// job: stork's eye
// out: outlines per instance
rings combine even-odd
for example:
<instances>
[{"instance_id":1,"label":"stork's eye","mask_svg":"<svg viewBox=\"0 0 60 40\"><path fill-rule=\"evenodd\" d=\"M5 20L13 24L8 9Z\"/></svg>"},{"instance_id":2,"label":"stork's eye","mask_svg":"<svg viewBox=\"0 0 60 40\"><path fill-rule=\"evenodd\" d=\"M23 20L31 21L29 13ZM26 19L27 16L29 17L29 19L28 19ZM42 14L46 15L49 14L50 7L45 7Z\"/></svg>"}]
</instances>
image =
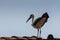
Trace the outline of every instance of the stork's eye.
<instances>
[{"instance_id":1,"label":"stork's eye","mask_svg":"<svg viewBox=\"0 0 60 40\"><path fill-rule=\"evenodd\" d=\"M33 14L29 15L32 17L35 15Z\"/></svg>"}]
</instances>

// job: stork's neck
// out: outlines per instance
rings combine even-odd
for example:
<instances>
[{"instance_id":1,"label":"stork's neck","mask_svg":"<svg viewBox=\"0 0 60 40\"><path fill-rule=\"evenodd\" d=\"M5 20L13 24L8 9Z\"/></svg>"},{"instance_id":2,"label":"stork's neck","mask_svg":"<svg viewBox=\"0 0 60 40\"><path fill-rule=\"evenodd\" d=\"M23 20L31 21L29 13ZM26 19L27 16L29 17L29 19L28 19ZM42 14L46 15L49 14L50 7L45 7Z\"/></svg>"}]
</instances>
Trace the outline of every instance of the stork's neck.
<instances>
[{"instance_id":1,"label":"stork's neck","mask_svg":"<svg viewBox=\"0 0 60 40\"><path fill-rule=\"evenodd\" d=\"M32 24L34 21L34 17L32 17Z\"/></svg>"}]
</instances>

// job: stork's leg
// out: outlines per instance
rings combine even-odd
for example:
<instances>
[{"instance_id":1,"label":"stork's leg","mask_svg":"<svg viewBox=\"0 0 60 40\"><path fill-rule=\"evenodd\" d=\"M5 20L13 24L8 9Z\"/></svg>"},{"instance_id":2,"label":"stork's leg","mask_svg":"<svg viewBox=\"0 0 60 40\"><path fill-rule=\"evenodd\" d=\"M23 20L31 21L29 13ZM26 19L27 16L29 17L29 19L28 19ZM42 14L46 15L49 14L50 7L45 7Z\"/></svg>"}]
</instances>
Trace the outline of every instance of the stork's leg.
<instances>
[{"instance_id":1,"label":"stork's leg","mask_svg":"<svg viewBox=\"0 0 60 40\"><path fill-rule=\"evenodd\" d=\"M37 37L39 37L39 29L37 29Z\"/></svg>"},{"instance_id":2,"label":"stork's leg","mask_svg":"<svg viewBox=\"0 0 60 40\"><path fill-rule=\"evenodd\" d=\"M40 30L40 38L41 36L41 28Z\"/></svg>"}]
</instances>

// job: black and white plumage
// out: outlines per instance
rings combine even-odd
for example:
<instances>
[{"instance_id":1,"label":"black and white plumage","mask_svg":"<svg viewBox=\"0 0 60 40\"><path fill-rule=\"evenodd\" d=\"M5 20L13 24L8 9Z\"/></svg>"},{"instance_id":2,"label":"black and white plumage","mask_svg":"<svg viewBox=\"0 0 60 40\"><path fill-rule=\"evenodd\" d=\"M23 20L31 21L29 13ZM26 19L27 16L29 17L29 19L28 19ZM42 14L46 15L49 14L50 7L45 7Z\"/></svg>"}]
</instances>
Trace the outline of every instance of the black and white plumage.
<instances>
[{"instance_id":1,"label":"black and white plumage","mask_svg":"<svg viewBox=\"0 0 60 40\"><path fill-rule=\"evenodd\" d=\"M49 17L49 16L46 11L41 17L38 17L34 22L34 14L31 14L27 21L25 22L28 22L32 17L32 26L38 30L37 35L38 38L39 34L39 30L40 32L40 37L41 35L41 28L47 21Z\"/></svg>"}]
</instances>

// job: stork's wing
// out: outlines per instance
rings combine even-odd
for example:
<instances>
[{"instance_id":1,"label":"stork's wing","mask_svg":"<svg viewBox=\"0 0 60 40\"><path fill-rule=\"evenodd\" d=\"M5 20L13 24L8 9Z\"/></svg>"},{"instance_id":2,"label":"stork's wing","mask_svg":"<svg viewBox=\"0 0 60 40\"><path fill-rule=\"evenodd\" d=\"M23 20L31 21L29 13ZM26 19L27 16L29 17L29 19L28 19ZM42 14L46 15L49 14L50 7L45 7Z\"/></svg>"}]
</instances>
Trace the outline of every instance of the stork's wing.
<instances>
[{"instance_id":1,"label":"stork's wing","mask_svg":"<svg viewBox=\"0 0 60 40\"><path fill-rule=\"evenodd\" d=\"M41 28L45 23L46 21L46 17L42 17L44 18L40 18L36 19L36 20L33 24L33 26L37 28Z\"/></svg>"},{"instance_id":2,"label":"stork's wing","mask_svg":"<svg viewBox=\"0 0 60 40\"><path fill-rule=\"evenodd\" d=\"M41 18L38 22L37 25L41 27L46 23L46 17Z\"/></svg>"}]
</instances>

